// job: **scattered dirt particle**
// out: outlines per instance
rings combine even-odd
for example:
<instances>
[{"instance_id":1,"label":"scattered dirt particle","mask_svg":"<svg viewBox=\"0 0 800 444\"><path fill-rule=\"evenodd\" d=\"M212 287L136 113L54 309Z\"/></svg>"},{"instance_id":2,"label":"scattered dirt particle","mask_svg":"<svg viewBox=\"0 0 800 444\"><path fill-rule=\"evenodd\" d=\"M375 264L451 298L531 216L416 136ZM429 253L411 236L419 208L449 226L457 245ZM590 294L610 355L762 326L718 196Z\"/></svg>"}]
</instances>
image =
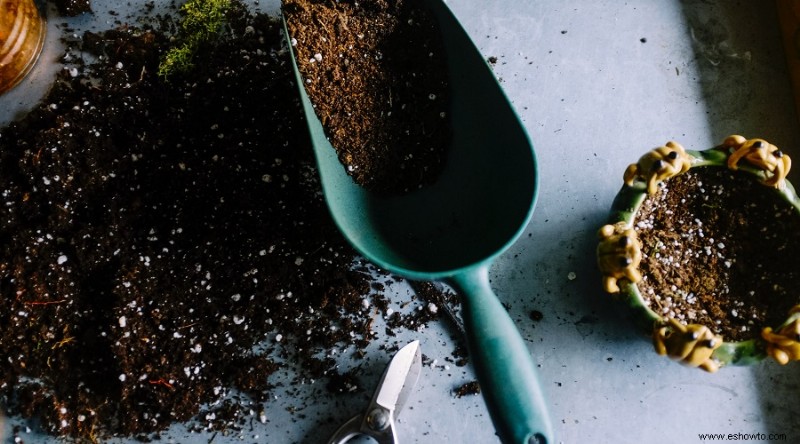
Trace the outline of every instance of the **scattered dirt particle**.
<instances>
[{"instance_id":1,"label":"scattered dirt particle","mask_svg":"<svg viewBox=\"0 0 800 444\"><path fill-rule=\"evenodd\" d=\"M478 381L471 381L455 388L453 392L457 398L460 398L469 395L477 395L481 393L480 385L479 385Z\"/></svg>"}]
</instances>

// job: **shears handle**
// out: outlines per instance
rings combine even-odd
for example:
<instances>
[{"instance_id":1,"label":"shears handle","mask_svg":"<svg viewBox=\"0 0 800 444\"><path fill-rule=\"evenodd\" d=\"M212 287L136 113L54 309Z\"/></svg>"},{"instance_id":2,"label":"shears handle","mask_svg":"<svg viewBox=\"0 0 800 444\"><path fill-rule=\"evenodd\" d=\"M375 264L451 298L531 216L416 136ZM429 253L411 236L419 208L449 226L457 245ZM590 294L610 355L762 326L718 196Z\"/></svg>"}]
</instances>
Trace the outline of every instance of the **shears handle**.
<instances>
[{"instance_id":1,"label":"shears handle","mask_svg":"<svg viewBox=\"0 0 800 444\"><path fill-rule=\"evenodd\" d=\"M381 431L374 430L368 426L364 415L357 415L346 422L332 435L326 444L343 444L360 435L365 435L371 437L380 444L397 444L397 437L395 432L395 428L393 415L389 414L388 417L389 422L385 429Z\"/></svg>"}]
</instances>

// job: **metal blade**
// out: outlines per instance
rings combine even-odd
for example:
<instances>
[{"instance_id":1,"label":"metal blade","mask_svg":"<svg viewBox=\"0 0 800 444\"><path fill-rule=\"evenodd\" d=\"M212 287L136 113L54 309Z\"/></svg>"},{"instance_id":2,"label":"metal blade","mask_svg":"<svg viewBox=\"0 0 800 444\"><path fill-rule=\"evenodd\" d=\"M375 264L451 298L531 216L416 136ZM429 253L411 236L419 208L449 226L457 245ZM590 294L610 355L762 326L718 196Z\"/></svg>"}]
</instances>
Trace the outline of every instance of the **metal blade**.
<instances>
[{"instance_id":1,"label":"metal blade","mask_svg":"<svg viewBox=\"0 0 800 444\"><path fill-rule=\"evenodd\" d=\"M419 378L421 371L421 353L418 341L413 341L398 351L393 358L385 371L380 385L373 402L382 407L394 412L395 418L409 397Z\"/></svg>"}]
</instances>

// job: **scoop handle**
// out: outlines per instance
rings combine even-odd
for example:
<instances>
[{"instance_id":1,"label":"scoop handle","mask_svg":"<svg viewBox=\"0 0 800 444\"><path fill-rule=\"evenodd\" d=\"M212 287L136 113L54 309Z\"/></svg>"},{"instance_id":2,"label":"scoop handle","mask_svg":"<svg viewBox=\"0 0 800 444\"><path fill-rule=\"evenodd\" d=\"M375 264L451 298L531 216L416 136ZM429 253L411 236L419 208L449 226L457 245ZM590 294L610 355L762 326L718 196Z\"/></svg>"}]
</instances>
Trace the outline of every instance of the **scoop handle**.
<instances>
[{"instance_id":1,"label":"scoop handle","mask_svg":"<svg viewBox=\"0 0 800 444\"><path fill-rule=\"evenodd\" d=\"M506 310L491 289L488 274L488 265L481 265L465 271L453 277L451 282L461 295L462 313L470 357L477 375L483 397L500 440L505 444L553 444L552 427L536 369L528 348Z\"/></svg>"}]
</instances>

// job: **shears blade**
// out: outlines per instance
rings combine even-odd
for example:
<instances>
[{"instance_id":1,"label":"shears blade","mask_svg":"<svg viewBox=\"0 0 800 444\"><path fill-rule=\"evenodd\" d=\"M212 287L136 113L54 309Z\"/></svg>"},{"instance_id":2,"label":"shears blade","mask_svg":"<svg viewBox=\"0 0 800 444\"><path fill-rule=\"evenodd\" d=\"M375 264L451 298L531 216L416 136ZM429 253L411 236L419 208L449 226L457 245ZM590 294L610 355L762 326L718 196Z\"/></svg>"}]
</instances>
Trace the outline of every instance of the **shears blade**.
<instances>
[{"instance_id":1,"label":"shears blade","mask_svg":"<svg viewBox=\"0 0 800 444\"><path fill-rule=\"evenodd\" d=\"M395 419L405 404L419 379L422 367L419 341L413 341L402 348L396 353L387 366L375 391L368 407L365 412L352 418L340 427L329 440L327 444L342 444L356 436L363 435L370 436L380 444L397 444L397 439L395 427Z\"/></svg>"},{"instance_id":2,"label":"shears blade","mask_svg":"<svg viewBox=\"0 0 800 444\"><path fill-rule=\"evenodd\" d=\"M419 341L415 340L405 346L397 352L386 369L374 397L373 402L388 410L393 411L396 417L408 399L419 378L421 371L421 354Z\"/></svg>"}]
</instances>

